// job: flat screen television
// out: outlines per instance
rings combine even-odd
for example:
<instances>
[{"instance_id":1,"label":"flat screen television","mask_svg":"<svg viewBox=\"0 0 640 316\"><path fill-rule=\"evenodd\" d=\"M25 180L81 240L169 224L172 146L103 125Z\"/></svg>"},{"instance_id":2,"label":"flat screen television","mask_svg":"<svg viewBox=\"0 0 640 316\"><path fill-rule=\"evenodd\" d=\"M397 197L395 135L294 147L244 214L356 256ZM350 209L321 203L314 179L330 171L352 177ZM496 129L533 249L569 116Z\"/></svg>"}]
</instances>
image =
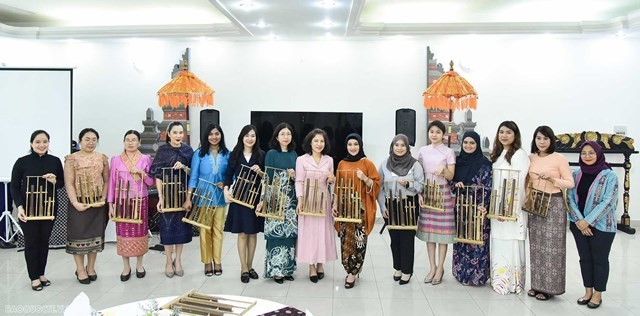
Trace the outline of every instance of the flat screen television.
<instances>
[{"instance_id":1,"label":"flat screen television","mask_svg":"<svg viewBox=\"0 0 640 316\"><path fill-rule=\"evenodd\" d=\"M335 165L346 156L346 148L344 141L347 135L354 132L362 135L362 122L363 114L352 112L290 112L268 111L251 111L251 124L257 127L260 141L260 146L265 152L269 150L269 143L275 127L281 122L285 122L291 125L293 129L293 139L297 145L296 150L299 156L303 154L302 144L305 136L314 128L321 128L328 134L330 146L330 154L334 159Z\"/></svg>"}]
</instances>

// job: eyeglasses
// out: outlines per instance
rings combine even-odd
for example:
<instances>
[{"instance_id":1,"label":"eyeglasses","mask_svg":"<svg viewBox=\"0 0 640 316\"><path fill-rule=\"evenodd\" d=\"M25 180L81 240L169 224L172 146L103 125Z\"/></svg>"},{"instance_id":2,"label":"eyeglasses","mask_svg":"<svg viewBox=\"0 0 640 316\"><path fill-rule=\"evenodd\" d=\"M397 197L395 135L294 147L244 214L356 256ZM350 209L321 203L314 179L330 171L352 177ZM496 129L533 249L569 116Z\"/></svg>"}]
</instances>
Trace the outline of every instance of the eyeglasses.
<instances>
[{"instance_id":1,"label":"eyeglasses","mask_svg":"<svg viewBox=\"0 0 640 316\"><path fill-rule=\"evenodd\" d=\"M583 157L595 157L596 155L596 153L594 152L582 152L580 155Z\"/></svg>"}]
</instances>

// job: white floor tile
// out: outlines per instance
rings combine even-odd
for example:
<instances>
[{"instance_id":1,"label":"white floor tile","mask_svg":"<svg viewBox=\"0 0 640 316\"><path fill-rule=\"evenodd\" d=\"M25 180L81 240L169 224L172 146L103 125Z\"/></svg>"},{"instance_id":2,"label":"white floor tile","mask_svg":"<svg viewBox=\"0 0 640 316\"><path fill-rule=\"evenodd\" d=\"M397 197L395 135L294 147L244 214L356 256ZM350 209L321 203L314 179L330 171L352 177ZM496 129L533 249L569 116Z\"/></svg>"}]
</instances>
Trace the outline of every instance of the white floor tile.
<instances>
[{"instance_id":1,"label":"white floor tile","mask_svg":"<svg viewBox=\"0 0 640 316\"><path fill-rule=\"evenodd\" d=\"M241 295L272 300L303 310L307 309L315 316L330 315L512 315L558 316L585 315L640 315L640 244L636 240L636 236L620 233L616 236L610 257L611 273L603 304L599 309L593 310L577 305L574 301L584 293L577 253L573 239L567 237L567 250L566 293L544 302L522 295L498 295L487 285L482 287L462 286L451 276L451 247L447 253L443 283L437 286L421 282L430 269L425 243L415 240L416 248L414 274L410 283L402 286L392 280L393 271L388 233L378 234L378 223L370 237L363 269L354 289L344 289L345 272L339 259L325 265L326 278L315 284L308 281L308 264L300 264L294 275L295 281L286 281L281 285L263 277L265 240L259 235L254 267L262 277L247 284L240 282L240 268L235 235L225 234L223 246L223 276L206 277L203 273L203 265L200 261L198 237L185 246L183 255L184 277L166 278L164 274L165 254L151 250L144 256L145 278L137 279L134 272L128 282L120 282L119 276L123 268L122 258L116 255L115 244L109 243L98 257L96 269L100 279L88 285L79 284L74 275L75 267L71 256L60 250L51 250L46 274L53 284L40 292L31 291L23 253L12 249L0 249L0 314L7 308L27 304L66 306L82 291L86 293L95 307L102 308L155 297L175 296L192 289L211 294ZM135 268L135 258L129 263Z\"/></svg>"}]
</instances>

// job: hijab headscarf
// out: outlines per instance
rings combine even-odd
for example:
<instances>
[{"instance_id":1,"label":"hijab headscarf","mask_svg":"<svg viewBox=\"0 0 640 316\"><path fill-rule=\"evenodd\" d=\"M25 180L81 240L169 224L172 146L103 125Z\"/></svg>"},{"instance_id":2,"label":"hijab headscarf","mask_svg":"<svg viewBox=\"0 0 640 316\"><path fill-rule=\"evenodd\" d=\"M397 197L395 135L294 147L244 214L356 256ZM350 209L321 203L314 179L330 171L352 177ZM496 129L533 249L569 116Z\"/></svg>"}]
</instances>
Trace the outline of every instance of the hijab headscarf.
<instances>
[{"instance_id":1,"label":"hijab headscarf","mask_svg":"<svg viewBox=\"0 0 640 316\"><path fill-rule=\"evenodd\" d=\"M479 134L473 131L469 131L464 133L462 141L469 137L475 141L477 146L473 153L467 153L462 149L456 159L456 165L453 180L455 182L462 182L465 184L471 184L471 182L483 165L491 165L491 163L482 153Z\"/></svg>"},{"instance_id":2,"label":"hijab headscarf","mask_svg":"<svg viewBox=\"0 0 640 316\"><path fill-rule=\"evenodd\" d=\"M611 166L607 163L601 146L597 142L591 141L584 141L581 146L581 151L587 145L591 146L594 150L596 154L596 162L592 165L587 165L583 162L581 154L579 160L579 165L582 172L586 174L595 175L599 174L602 170L611 169Z\"/></svg>"},{"instance_id":3,"label":"hijab headscarf","mask_svg":"<svg viewBox=\"0 0 640 316\"><path fill-rule=\"evenodd\" d=\"M393 139L390 146L389 155L390 155L387 161L386 167L395 174L399 176L403 176L407 175L417 160L411 155L409 144L409 140L407 136L403 134L397 134ZM399 141L404 142L406 149L406 153L402 156L397 156L393 150L395 144Z\"/></svg>"},{"instance_id":4,"label":"hijab headscarf","mask_svg":"<svg viewBox=\"0 0 640 316\"><path fill-rule=\"evenodd\" d=\"M345 147L347 147L348 141L352 139L358 140L357 141L359 145L359 151L356 155L352 155L347 151L347 155L344 159L345 161L352 162L356 162L367 156L364 153L363 148L363 144L361 136L355 133L350 133L346 138L345 143Z\"/></svg>"}]
</instances>

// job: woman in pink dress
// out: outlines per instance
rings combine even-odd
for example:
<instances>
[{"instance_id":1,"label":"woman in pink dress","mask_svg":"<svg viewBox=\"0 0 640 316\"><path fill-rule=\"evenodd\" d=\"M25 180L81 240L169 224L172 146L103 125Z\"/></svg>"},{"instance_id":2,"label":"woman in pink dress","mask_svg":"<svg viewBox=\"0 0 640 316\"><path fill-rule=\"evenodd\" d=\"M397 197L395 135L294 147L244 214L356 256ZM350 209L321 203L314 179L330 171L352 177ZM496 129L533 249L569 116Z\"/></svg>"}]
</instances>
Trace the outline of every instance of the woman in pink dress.
<instances>
[{"instance_id":1,"label":"woman in pink dress","mask_svg":"<svg viewBox=\"0 0 640 316\"><path fill-rule=\"evenodd\" d=\"M306 153L296 159L296 193L298 201L297 210L298 214L307 210L314 200L322 209L326 216L309 216L299 215L298 226L297 254L296 258L298 262L304 262L309 264L309 276L311 281L315 283L324 278L324 271L323 264L337 259L333 221L331 213L331 194L328 186L335 182L333 159L327 155L329 151L328 137L325 131L316 128L307 135L303 142L303 149ZM316 199L305 199L306 186L317 184L317 189L310 188L310 192L317 192Z\"/></svg>"},{"instance_id":2,"label":"woman in pink dress","mask_svg":"<svg viewBox=\"0 0 640 316\"><path fill-rule=\"evenodd\" d=\"M119 279L123 282L129 280L131 273L129 258L136 257L136 278L143 278L146 274L143 264L143 256L148 250L148 195L147 186L153 186L156 180L149 173L151 162L151 156L142 154L138 149L140 145L140 133L134 130L130 130L125 133L124 140L124 151L119 155L112 157L107 198L110 207L109 216L112 220L116 214L115 200L121 200L120 205L133 205L134 197L141 197L140 214L141 224L116 222L117 248L117 254L122 256L124 267ZM119 185L126 185L129 190L126 196L117 196L116 187ZM131 211L130 207L125 211Z\"/></svg>"}]
</instances>

